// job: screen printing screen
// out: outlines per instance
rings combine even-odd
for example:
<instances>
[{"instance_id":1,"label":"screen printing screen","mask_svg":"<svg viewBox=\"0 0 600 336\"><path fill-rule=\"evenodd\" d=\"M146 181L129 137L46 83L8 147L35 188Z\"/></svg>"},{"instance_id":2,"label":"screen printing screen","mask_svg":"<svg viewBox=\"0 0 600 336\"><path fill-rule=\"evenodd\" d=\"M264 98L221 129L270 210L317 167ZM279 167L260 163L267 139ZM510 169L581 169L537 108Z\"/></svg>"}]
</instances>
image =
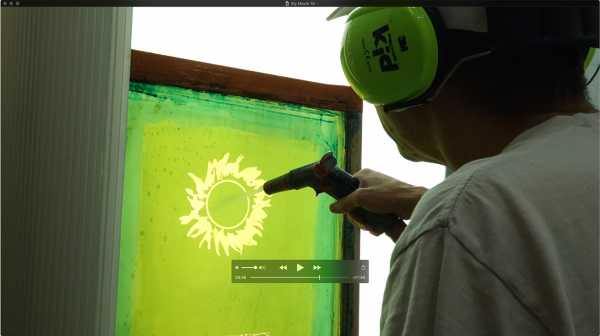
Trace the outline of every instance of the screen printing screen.
<instances>
[{"instance_id":1,"label":"screen printing screen","mask_svg":"<svg viewBox=\"0 0 600 336\"><path fill-rule=\"evenodd\" d=\"M174 87L130 82L123 212L120 248L117 324L117 336L175 335L272 336L338 335L340 322L340 285L327 283L267 284L231 283L231 260L256 259L342 259L342 217L329 212L328 205L334 200L323 194L316 197L314 191L309 188L267 196L261 189L264 181L321 158L325 152L333 152L343 168L345 155L344 114L340 112Z\"/></svg>"}]
</instances>

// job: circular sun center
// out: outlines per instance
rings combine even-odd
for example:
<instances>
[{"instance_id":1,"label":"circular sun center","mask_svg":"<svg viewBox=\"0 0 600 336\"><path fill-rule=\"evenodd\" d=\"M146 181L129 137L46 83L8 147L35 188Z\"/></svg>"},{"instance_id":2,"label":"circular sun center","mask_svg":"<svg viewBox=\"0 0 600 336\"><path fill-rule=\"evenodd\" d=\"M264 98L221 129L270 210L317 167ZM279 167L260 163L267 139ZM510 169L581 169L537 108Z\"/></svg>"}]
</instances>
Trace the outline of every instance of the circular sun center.
<instances>
[{"instance_id":1,"label":"circular sun center","mask_svg":"<svg viewBox=\"0 0 600 336\"><path fill-rule=\"evenodd\" d=\"M222 180L212 186L208 193L207 197L206 206L207 214L210 220L214 225L223 229L233 229L241 225L246 218L250 209L250 200L244 187L238 182L230 180Z\"/></svg>"}]
</instances>

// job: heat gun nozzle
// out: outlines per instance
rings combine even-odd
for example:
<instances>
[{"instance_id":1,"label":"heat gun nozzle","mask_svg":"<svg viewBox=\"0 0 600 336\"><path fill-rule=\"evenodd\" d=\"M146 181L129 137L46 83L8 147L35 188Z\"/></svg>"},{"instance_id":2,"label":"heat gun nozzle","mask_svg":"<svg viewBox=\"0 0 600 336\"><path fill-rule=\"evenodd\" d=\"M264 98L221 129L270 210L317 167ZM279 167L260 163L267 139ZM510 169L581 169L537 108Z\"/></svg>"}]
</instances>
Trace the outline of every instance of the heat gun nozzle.
<instances>
[{"instance_id":1,"label":"heat gun nozzle","mask_svg":"<svg viewBox=\"0 0 600 336\"><path fill-rule=\"evenodd\" d=\"M280 192L292 189L290 185L290 179L288 174L280 176L264 183L263 188L264 192L269 195Z\"/></svg>"}]
</instances>

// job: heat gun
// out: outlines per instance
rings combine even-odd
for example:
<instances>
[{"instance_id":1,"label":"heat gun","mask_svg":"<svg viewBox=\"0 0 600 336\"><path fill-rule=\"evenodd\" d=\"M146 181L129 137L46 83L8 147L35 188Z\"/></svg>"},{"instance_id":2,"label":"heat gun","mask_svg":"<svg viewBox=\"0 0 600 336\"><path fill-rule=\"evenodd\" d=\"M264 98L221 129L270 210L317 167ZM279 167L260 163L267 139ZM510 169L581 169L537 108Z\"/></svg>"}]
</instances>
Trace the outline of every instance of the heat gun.
<instances>
[{"instance_id":1,"label":"heat gun","mask_svg":"<svg viewBox=\"0 0 600 336\"><path fill-rule=\"evenodd\" d=\"M300 189L306 187L311 187L317 194L324 192L328 194L337 200L346 196L351 193L359 187L359 180L337 166L337 160L331 152L327 152L319 161L294 169L283 175L275 178L266 182L263 186L264 191L269 195L280 192L293 189ZM392 226L397 225L403 221L393 214L379 214L371 212L363 208L356 208L350 213L355 217L376 228L379 233L388 231Z\"/></svg>"}]
</instances>

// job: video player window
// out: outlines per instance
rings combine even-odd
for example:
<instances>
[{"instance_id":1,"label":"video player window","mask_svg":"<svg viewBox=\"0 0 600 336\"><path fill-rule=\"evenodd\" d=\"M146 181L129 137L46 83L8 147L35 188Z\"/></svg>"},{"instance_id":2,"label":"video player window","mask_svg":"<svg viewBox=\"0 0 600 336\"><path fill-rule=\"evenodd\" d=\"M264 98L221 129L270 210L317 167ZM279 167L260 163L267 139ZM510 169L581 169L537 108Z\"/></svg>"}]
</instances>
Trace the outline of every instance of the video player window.
<instances>
[{"instance_id":1,"label":"video player window","mask_svg":"<svg viewBox=\"0 0 600 336\"><path fill-rule=\"evenodd\" d=\"M317 196L310 188L268 196L261 190L264 181L321 158L324 152L333 152L343 168L347 153L347 120L344 112L172 86L139 82L132 76L129 94L123 212L120 249L117 326L117 336L138 335L339 335L344 313L341 284L240 284L231 282L231 263L236 259L343 259L344 253L343 217L329 213L328 206L334 200L325 194Z\"/></svg>"}]
</instances>

